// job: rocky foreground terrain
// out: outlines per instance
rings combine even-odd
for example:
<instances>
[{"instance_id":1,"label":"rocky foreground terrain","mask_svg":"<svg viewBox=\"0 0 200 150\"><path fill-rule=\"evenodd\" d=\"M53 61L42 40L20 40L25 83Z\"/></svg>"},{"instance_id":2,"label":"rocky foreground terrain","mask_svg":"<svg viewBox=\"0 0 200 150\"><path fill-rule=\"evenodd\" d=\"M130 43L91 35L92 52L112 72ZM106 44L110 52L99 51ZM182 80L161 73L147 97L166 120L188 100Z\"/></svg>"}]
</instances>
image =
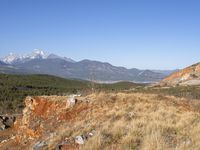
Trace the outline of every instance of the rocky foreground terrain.
<instances>
[{"instance_id":1,"label":"rocky foreground terrain","mask_svg":"<svg viewBox=\"0 0 200 150\"><path fill-rule=\"evenodd\" d=\"M14 124L5 129L0 132L0 150L18 150L25 149L42 150L52 149L61 150L75 150L79 149L86 150L114 149L118 150L131 149L140 149L144 150L165 149L187 150L189 149L196 150L200 149L200 101L192 99L188 100L183 98L176 98L172 96L166 96L154 94L147 94L133 93L129 94L125 93L95 93L85 96L70 97L64 96L45 96L27 97L25 100L25 107L22 114L16 116L16 120L13 120Z\"/></svg>"}]
</instances>

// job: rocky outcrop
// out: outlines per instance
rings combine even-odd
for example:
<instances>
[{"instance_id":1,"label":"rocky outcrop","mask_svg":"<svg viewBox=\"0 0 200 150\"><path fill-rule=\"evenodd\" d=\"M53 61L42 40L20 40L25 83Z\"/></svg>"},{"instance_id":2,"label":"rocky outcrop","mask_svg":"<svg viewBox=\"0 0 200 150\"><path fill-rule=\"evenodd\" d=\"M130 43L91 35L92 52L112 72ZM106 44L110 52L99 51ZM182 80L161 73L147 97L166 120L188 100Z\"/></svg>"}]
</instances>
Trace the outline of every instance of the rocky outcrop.
<instances>
[{"instance_id":1,"label":"rocky outcrop","mask_svg":"<svg viewBox=\"0 0 200 150\"><path fill-rule=\"evenodd\" d=\"M29 149L40 150L38 149L54 148L61 143L60 145L63 146L62 143L66 141L62 139L62 130L64 133L64 129L69 126L74 122L75 122L77 118L84 118L82 113L89 108L89 103L77 99L78 95L72 95L68 96L42 96L30 97L30 96L25 99L25 107L23 111L23 117L16 120L15 125L12 117L4 117L6 118L0 117L1 121L0 121L2 129L6 128L14 124L14 128L17 134L11 138L7 139L6 143L13 142L19 146L19 149L25 147ZM67 141L68 146L72 147L74 145L81 144L76 142L75 137L71 137L73 142ZM2 145L0 143L0 150ZM9 144L10 147L13 144ZM58 139L55 141L53 140Z\"/></svg>"},{"instance_id":2,"label":"rocky outcrop","mask_svg":"<svg viewBox=\"0 0 200 150\"><path fill-rule=\"evenodd\" d=\"M168 86L185 85L200 85L200 63L196 63L198 64L195 64L186 68L176 72L166 78L159 83L160 85L165 86L163 85Z\"/></svg>"},{"instance_id":3,"label":"rocky outcrop","mask_svg":"<svg viewBox=\"0 0 200 150\"><path fill-rule=\"evenodd\" d=\"M54 129L60 126L60 125L68 120L68 121L75 118L76 112L70 111L70 110L77 102L76 95L75 95L67 97L68 96L53 96L33 97L28 97L25 99L25 103L26 107L23 111L23 116L20 129L25 133L26 133L25 136L29 138L39 137L43 137L47 135L50 135L51 131L56 130Z\"/></svg>"}]
</instances>

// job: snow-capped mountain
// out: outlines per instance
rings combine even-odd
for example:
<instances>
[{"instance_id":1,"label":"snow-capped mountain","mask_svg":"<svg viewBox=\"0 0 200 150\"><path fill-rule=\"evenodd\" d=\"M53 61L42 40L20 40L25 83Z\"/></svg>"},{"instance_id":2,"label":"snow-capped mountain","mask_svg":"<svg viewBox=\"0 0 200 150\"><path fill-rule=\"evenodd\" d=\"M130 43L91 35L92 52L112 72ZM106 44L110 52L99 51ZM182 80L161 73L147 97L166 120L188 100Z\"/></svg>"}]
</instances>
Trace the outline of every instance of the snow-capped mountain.
<instances>
[{"instance_id":1,"label":"snow-capped mountain","mask_svg":"<svg viewBox=\"0 0 200 150\"><path fill-rule=\"evenodd\" d=\"M41 50L39 50L35 49L30 55L27 55L27 58L30 59L44 59L48 58L49 54Z\"/></svg>"},{"instance_id":2,"label":"snow-capped mountain","mask_svg":"<svg viewBox=\"0 0 200 150\"><path fill-rule=\"evenodd\" d=\"M12 64L12 62L14 62L18 60L19 58L20 57L12 53L11 53L2 59L0 60L3 62L7 64Z\"/></svg>"},{"instance_id":3,"label":"snow-capped mountain","mask_svg":"<svg viewBox=\"0 0 200 150\"><path fill-rule=\"evenodd\" d=\"M65 60L71 62L75 62L75 61L69 58L63 57L58 56L54 54L49 54L41 50L35 49L32 53L23 55L18 55L11 53L5 57L1 59L1 61L7 64L14 64L23 63L31 60L38 59L56 59L56 58Z\"/></svg>"},{"instance_id":4,"label":"snow-capped mountain","mask_svg":"<svg viewBox=\"0 0 200 150\"><path fill-rule=\"evenodd\" d=\"M21 74L19 73L42 74L47 74L61 77L66 78L74 78L86 80L91 80L107 82L108 81L126 81L143 82L141 83L149 82L153 82L160 81L168 75L159 72L148 70L142 70L134 68L128 69L124 67L120 67L114 66L108 63L98 61L86 60L79 61L77 62L69 58L63 56L63 57L53 54L48 54L41 50L35 50L31 53L26 55L17 55L11 54L2 59L3 63L9 64L8 67L4 66L2 70L0 65L0 73L16 73ZM9 67L15 68L13 69Z\"/></svg>"},{"instance_id":5,"label":"snow-capped mountain","mask_svg":"<svg viewBox=\"0 0 200 150\"><path fill-rule=\"evenodd\" d=\"M64 60L68 62L75 62L73 59L65 57L63 57L53 54L49 54L47 58L48 59L60 59Z\"/></svg>"}]
</instances>

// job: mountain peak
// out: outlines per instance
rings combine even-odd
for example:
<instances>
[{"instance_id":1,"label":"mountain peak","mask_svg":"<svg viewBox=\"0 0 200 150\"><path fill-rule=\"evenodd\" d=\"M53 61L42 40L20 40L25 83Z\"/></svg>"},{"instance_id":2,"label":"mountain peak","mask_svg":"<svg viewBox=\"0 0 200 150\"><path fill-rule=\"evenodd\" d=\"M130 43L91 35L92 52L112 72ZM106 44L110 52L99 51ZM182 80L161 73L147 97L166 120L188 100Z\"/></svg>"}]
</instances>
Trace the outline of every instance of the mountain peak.
<instances>
[{"instance_id":1,"label":"mountain peak","mask_svg":"<svg viewBox=\"0 0 200 150\"><path fill-rule=\"evenodd\" d=\"M36 54L45 55L45 52L42 50L38 49L34 49L32 53Z\"/></svg>"},{"instance_id":2,"label":"mountain peak","mask_svg":"<svg viewBox=\"0 0 200 150\"><path fill-rule=\"evenodd\" d=\"M32 54L28 56L32 59L40 58L45 59L49 56L48 53L47 53L43 51L38 49L33 49L35 50L31 53Z\"/></svg>"},{"instance_id":3,"label":"mountain peak","mask_svg":"<svg viewBox=\"0 0 200 150\"><path fill-rule=\"evenodd\" d=\"M5 57L2 59L3 62L7 64L10 64L20 58L19 57L19 56L16 55L11 52L12 53L10 53Z\"/></svg>"},{"instance_id":4,"label":"mountain peak","mask_svg":"<svg viewBox=\"0 0 200 150\"><path fill-rule=\"evenodd\" d=\"M34 49L30 54L20 55L16 55L12 53L11 53L2 59L0 60L3 62L7 64L11 64L22 63L35 59L60 59L70 62L75 62L75 61L69 58L65 57L61 57L54 54L50 54L40 49Z\"/></svg>"}]
</instances>

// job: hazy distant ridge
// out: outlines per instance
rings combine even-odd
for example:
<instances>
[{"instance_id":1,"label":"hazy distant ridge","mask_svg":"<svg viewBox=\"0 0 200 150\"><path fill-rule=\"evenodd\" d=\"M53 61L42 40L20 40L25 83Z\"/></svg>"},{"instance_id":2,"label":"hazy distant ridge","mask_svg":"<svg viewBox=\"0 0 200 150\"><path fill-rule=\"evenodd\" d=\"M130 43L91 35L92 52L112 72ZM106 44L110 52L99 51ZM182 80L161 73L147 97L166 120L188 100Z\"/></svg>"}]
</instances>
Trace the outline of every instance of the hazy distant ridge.
<instances>
[{"instance_id":1,"label":"hazy distant ridge","mask_svg":"<svg viewBox=\"0 0 200 150\"><path fill-rule=\"evenodd\" d=\"M48 54L44 52L39 50L34 50L31 54L22 56L11 54L0 60L5 63L9 64L15 68L14 73L25 73L23 72L29 73L46 74L53 75L65 78L75 78L87 80L91 80L101 82L123 81L144 82L155 82L161 80L173 71L162 71L140 70L135 68L131 69L128 69L124 67L117 67L112 65L108 63L97 61L88 60L84 60L77 62L71 59L72 58L63 57L53 54ZM7 72L6 72L4 68L4 71L0 73L10 73L11 71Z\"/></svg>"}]
</instances>

